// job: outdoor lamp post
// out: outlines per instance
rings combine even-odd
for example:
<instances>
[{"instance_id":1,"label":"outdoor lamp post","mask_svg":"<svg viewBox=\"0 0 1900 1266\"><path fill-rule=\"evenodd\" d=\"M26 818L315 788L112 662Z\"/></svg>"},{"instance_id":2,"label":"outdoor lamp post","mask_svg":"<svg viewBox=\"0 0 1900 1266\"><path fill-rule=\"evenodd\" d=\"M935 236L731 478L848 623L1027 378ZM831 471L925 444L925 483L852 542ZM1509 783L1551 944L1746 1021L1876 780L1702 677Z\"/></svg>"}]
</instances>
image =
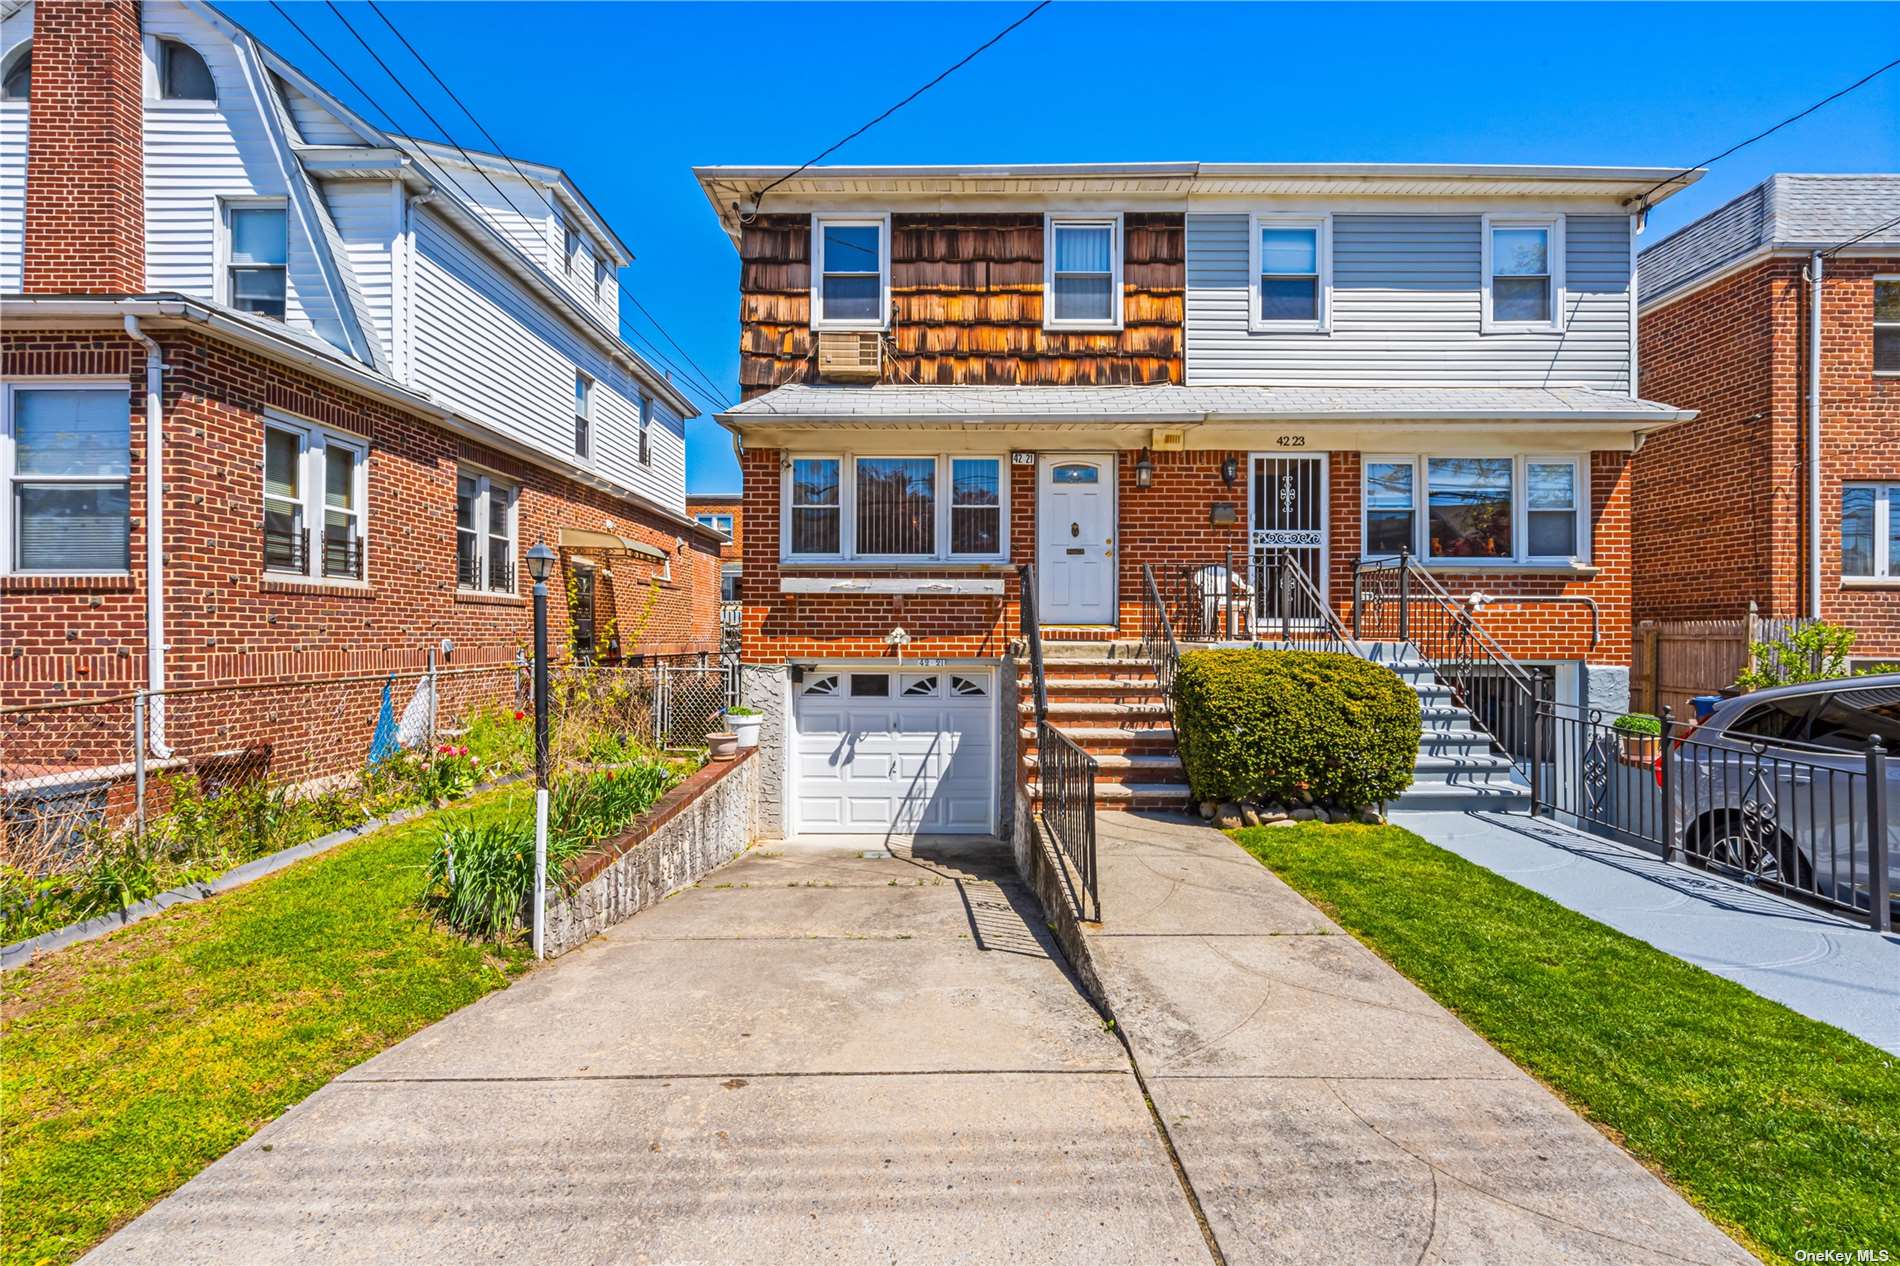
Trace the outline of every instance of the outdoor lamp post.
<instances>
[{"instance_id":1,"label":"outdoor lamp post","mask_svg":"<svg viewBox=\"0 0 1900 1266\"><path fill-rule=\"evenodd\" d=\"M535 829L534 890L532 914L532 949L537 961L544 955L546 878L548 839L549 779L549 733L548 726L549 662L547 616L547 580L557 556L543 541L538 541L525 556L533 584L534 662L533 694L535 769Z\"/></svg>"}]
</instances>

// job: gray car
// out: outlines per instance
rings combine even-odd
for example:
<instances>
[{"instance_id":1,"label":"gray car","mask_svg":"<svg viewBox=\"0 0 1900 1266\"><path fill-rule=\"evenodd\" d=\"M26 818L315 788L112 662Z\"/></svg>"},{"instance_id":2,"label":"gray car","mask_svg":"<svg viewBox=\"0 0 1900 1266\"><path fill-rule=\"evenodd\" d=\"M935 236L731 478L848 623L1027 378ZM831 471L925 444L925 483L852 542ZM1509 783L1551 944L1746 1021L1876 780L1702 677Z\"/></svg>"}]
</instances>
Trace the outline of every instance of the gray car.
<instances>
[{"instance_id":1,"label":"gray car","mask_svg":"<svg viewBox=\"0 0 1900 1266\"><path fill-rule=\"evenodd\" d=\"M1770 688L1726 700L1665 754L1674 784L1671 808L1677 839L1692 861L1834 904L1864 911L1869 908L1872 858L1868 769L1870 740L1877 736L1890 754L1900 747L1900 673ZM1900 893L1900 815L1889 809L1885 836L1889 894ZM1900 805L1900 756L1886 761L1887 805Z\"/></svg>"}]
</instances>

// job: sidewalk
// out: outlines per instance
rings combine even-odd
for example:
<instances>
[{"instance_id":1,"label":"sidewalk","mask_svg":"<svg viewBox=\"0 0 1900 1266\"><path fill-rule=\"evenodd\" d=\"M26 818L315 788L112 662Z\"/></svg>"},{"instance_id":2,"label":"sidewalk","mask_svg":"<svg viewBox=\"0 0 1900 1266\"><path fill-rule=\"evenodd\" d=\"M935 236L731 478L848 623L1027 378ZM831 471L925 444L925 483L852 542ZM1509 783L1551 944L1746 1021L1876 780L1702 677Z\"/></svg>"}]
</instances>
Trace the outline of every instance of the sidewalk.
<instances>
[{"instance_id":1,"label":"sidewalk","mask_svg":"<svg viewBox=\"0 0 1900 1266\"><path fill-rule=\"evenodd\" d=\"M1085 939L1110 1004L1227 1263L1346 1261L1384 1265L1556 1262L1632 1266L1666 1263L1737 1263L1754 1261L1670 1189L1220 833L1184 818L1105 813L1098 820L1101 893L1108 919Z\"/></svg>"},{"instance_id":2,"label":"sidewalk","mask_svg":"<svg viewBox=\"0 0 1900 1266\"><path fill-rule=\"evenodd\" d=\"M1857 923L1709 873L1666 864L1655 854L1518 814L1397 813L1390 820L1439 846L1576 911L1814 1019L1838 1027L1888 1051L1900 1055L1900 934L1882 936Z\"/></svg>"}]
</instances>

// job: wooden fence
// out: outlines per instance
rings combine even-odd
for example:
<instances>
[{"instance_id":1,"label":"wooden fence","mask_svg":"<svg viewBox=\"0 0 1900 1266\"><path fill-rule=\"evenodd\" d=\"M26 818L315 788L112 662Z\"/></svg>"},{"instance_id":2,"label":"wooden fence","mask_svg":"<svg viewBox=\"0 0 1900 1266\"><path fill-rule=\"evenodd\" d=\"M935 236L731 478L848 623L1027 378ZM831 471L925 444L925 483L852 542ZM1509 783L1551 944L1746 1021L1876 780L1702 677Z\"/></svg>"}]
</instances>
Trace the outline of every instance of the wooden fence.
<instances>
[{"instance_id":1,"label":"wooden fence","mask_svg":"<svg viewBox=\"0 0 1900 1266\"><path fill-rule=\"evenodd\" d=\"M1679 719L1693 716L1692 697L1714 694L1732 685L1749 663L1749 648L1752 643L1778 641L1812 622L1804 618L1762 618L1752 601L1744 617L1732 619L1651 620L1639 621L1635 629L1631 683L1631 710L1659 715L1668 706Z\"/></svg>"}]
</instances>

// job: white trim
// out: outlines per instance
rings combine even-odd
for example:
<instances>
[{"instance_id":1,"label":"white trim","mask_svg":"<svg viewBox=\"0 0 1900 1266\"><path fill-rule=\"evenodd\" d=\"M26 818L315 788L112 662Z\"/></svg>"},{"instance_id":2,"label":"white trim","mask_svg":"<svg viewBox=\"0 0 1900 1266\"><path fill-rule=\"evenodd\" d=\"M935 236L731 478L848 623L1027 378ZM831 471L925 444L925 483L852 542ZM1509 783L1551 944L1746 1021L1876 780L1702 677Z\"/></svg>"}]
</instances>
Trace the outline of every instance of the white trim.
<instances>
[{"instance_id":1,"label":"white trim","mask_svg":"<svg viewBox=\"0 0 1900 1266\"><path fill-rule=\"evenodd\" d=\"M1841 583L1847 586L1878 586L1884 583L1900 582L1900 558L1893 555L1893 516L1900 508L1900 480L1860 480L1843 480L1841 487L1841 498L1852 489L1869 489L1873 494L1872 547L1872 573L1849 573L1846 568L1843 514L1844 507L1837 508L1836 530L1837 536L1838 569Z\"/></svg>"},{"instance_id":2,"label":"white trim","mask_svg":"<svg viewBox=\"0 0 1900 1266\"><path fill-rule=\"evenodd\" d=\"M299 436L301 510L307 538L304 565L300 572L260 565L263 578L291 578L299 582L361 588L370 584L370 511L368 483L370 444L366 438L339 431L275 408L265 408L260 415L257 526L261 538L263 527L263 493L266 453L263 433L273 428ZM324 551L322 537L326 512L326 453L333 446L353 453L353 513L358 526L360 557L359 576L326 577L321 566Z\"/></svg>"},{"instance_id":3,"label":"white trim","mask_svg":"<svg viewBox=\"0 0 1900 1266\"><path fill-rule=\"evenodd\" d=\"M1332 309L1332 212L1302 213L1275 210L1250 212L1248 223L1248 330L1255 333L1296 333L1329 334ZM1310 228L1316 230L1316 319L1266 319L1261 316L1259 283L1262 276L1260 233L1265 227Z\"/></svg>"},{"instance_id":4,"label":"white trim","mask_svg":"<svg viewBox=\"0 0 1900 1266\"><path fill-rule=\"evenodd\" d=\"M454 536L454 554L457 566L456 590L463 593L485 593L519 597L522 567L516 565L512 588L496 589L489 584L492 577L489 520L492 499L497 493L506 497L506 535L510 561L518 563L520 555L519 536L519 483L502 476L474 463L458 462L455 473L457 482L454 494L459 504L461 478L467 477L477 481L473 530L476 540L476 558L481 584L471 586L461 583L459 560L460 523L451 523Z\"/></svg>"},{"instance_id":5,"label":"white trim","mask_svg":"<svg viewBox=\"0 0 1900 1266\"><path fill-rule=\"evenodd\" d=\"M816 451L786 450L780 462L780 561L787 564L863 562L900 566L923 563L942 563L978 565L1005 562L1010 558L1010 466L1008 452L956 452ZM856 465L859 460L909 460L928 459L935 463L933 502L935 550L929 554L881 555L856 553ZM987 554L951 553L950 530L953 462L957 461L992 460L998 466L998 551ZM792 552L793 472L796 461L834 461L838 463L839 552L831 555Z\"/></svg>"},{"instance_id":6,"label":"white trim","mask_svg":"<svg viewBox=\"0 0 1900 1266\"><path fill-rule=\"evenodd\" d=\"M1629 218L1629 225L1627 241L1629 257L1628 298L1628 366L1629 398L1640 399L1640 337L1639 333L1640 307L1638 299L1640 284L1640 254L1636 245L1641 228L1638 215L1632 214Z\"/></svg>"},{"instance_id":7,"label":"white trim","mask_svg":"<svg viewBox=\"0 0 1900 1266\"><path fill-rule=\"evenodd\" d=\"M1044 215L1043 252L1043 326L1044 330L1115 331L1123 328L1125 244L1122 212L1050 211ZM1054 314L1054 240L1057 227L1107 227L1110 231L1110 276L1111 314L1107 320L1077 319L1059 319Z\"/></svg>"},{"instance_id":8,"label":"white trim","mask_svg":"<svg viewBox=\"0 0 1900 1266\"><path fill-rule=\"evenodd\" d=\"M577 443L581 428L577 427L570 435L570 447L573 458L583 464L591 467L594 462L594 455L597 445L594 390L598 380L576 366L575 375L574 393L578 398L578 406L573 413L573 421L584 422L585 445Z\"/></svg>"},{"instance_id":9,"label":"white trim","mask_svg":"<svg viewBox=\"0 0 1900 1266\"><path fill-rule=\"evenodd\" d=\"M130 535L133 512L130 486L133 467L131 405L131 388L124 376L72 375L68 376L16 377L0 382L0 576L125 577L132 575ZM127 498L127 568L98 570L63 569L45 570L14 567L16 454L14 435L14 396L20 389L93 390L119 393L127 409L127 463L125 476L27 476L23 483L69 483L77 485L125 484Z\"/></svg>"},{"instance_id":10,"label":"white trim","mask_svg":"<svg viewBox=\"0 0 1900 1266\"><path fill-rule=\"evenodd\" d=\"M889 212L878 213L826 212L813 211L810 216L810 328L814 330L886 330L889 325L891 309L892 244L891 216ZM875 319L826 319L823 314L823 227L828 224L847 226L875 226L879 232L879 316Z\"/></svg>"},{"instance_id":11,"label":"white trim","mask_svg":"<svg viewBox=\"0 0 1900 1266\"><path fill-rule=\"evenodd\" d=\"M1000 596L1005 592L1002 578L874 578L789 576L781 579L779 589L780 594L958 595L989 595Z\"/></svg>"},{"instance_id":12,"label":"white trim","mask_svg":"<svg viewBox=\"0 0 1900 1266\"><path fill-rule=\"evenodd\" d=\"M289 324L292 293L289 275L291 214L287 198L278 196L219 195L216 200L217 215L214 230L216 257L213 298L215 302L255 318ZM237 265L232 262L233 236L231 218L233 211L274 210L283 212L284 236L284 263L278 266L284 277L284 316L275 318L237 305L232 292L231 272L234 267L269 267L253 265Z\"/></svg>"},{"instance_id":13,"label":"white trim","mask_svg":"<svg viewBox=\"0 0 1900 1266\"><path fill-rule=\"evenodd\" d=\"M1438 451L1411 453L1365 452L1361 454L1359 510L1361 556L1365 561L1392 558L1390 554L1372 554L1366 549L1369 506L1366 491L1367 469L1374 464L1409 465L1412 469L1412 555L1428 566L1479 569L1593 567L1591 528L1592 498L1589 453L1454 453ZM1471 459L1488 457L1511 461L1510 505L1513 554L1507 558L1442 557L1430 555L1430 505L1429 462L1435 458ZM1529 555L1528 466L1533 463L1570 465L1575 472L1574 487L1577 553L1570 556Z\"/></svg>"},{"instance_id":14,"label":"white trim","mask_svg":"<svg viewBox=\"0 0 1900 1266\"><path fill-rule=\"evenodd\" d=\"M1481 333L1563 333L1566 302L1565 263L1566 250L1565 215L1491 214L1481 216ZM1492 239L1494 229L1538 228L1548 231L1547 245L1550 315L1545 321L1500 321L1493 318L1492 282L1493 252Z\"/></svg>"}]
</instances>

